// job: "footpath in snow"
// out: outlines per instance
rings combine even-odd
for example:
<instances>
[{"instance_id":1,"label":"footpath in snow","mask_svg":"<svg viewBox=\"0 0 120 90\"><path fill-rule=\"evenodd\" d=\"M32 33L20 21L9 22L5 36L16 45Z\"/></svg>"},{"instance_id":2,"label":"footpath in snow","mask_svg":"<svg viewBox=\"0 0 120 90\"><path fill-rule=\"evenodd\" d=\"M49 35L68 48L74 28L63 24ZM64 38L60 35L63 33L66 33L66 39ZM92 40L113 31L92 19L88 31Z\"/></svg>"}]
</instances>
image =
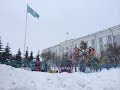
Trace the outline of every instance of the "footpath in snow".
<instances>
[{"instance_id":1,"label":"footpath in snow","mask_svg":"<svg viewBox=\"0 0 120 90\"><path fill-rule=\"evenodd\" d=\"M120 90L120 69L103 70L102 72L92 73L87 74L78 72L79 73L62 73L54 74L39 72L28 71L21 69L14 68L10 66L0 64L0 90Z\"/></svg>"}]
</instances>

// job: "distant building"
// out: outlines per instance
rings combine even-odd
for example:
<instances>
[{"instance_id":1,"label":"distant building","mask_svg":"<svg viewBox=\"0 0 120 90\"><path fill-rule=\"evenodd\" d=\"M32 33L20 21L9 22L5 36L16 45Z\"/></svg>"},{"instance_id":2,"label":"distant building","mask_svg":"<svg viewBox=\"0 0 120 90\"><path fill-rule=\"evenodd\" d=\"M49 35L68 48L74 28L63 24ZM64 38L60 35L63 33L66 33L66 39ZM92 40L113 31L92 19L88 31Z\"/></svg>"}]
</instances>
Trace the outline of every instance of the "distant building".
<instances>
[{"instance_id":1,"label":"distant building","mask_svg":"<svg viewBox=\"0 0 120 90\"><path fill-rule=\"evenodd\" d=\"M62 42L59 44L52 47L47 48L42 51L43 52L51 51L52 52L56 53L56 55L61 56L65 53L69 51L68 50L72 49L76 47L78 47L79 49L81 40L85 41L87 43L88 47L93 47L95 49L97 57L99 54L100 56L100 52L104 50L108 47L108 43L109 44L117 43L117 45L120 45L120 25L118 25L113 27L112 27L105 30L100 31L86 36L75 39L73 39Z\"/></svg>"}]
</instances>

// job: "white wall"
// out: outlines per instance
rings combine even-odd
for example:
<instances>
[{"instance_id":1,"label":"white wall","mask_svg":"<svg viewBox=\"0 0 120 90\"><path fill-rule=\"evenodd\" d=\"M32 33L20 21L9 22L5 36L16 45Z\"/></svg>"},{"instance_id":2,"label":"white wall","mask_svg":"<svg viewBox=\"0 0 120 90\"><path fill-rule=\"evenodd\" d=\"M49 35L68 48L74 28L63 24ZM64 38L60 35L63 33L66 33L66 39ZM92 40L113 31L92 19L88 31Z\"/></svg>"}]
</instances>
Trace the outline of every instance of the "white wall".
<instances>
[{"instance_id":1,"label":"white wall","mask_svg":"<svg viewBox=\"0 0 120 90\"><path fill-rule=\"evenodd\" d=\"M80 38L68 40L64 42L61 42L61 43L57 45L44 50L42 51L44 52L48 50L48 49L54 52L56 52L57 49L57 55L63 56L62 55L63 53L62 48L64 48L64 52L66 52L66 49L67 45L69 49L72 48L72 50L75 46L76 43L77 47L81 46L80 45L81 40L89 42L88 43L88 47L91 47L92 45L92 39L95 39L95 43L96 49L95 47L96 53L97 56L98 54L99 56L100 52L99 38L102 38L103 42L103 49L106 49L105 45L107 45L108 36L111 35L111 37L114 35L120 35L120 25L116 25L118 26L115 26L111 28L105 29L107 30L100 31L96 33L82 37ZM120 42L120 38L117 39L119 40L115 40L118 42ZM112 44L113 42L113 37L112 39ZM60 49L60 53L59 51Z\"/></svg>"}]
</instances>

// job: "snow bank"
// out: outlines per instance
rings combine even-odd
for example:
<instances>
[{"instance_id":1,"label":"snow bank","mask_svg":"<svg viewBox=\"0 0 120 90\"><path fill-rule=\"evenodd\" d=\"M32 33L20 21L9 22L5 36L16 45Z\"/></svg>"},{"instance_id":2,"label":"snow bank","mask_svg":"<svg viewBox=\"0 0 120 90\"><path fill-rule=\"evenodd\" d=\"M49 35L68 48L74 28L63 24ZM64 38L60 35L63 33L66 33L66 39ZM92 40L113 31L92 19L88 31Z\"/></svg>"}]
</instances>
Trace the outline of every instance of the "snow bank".
<instances>
[{"instance_id":1,"label":"snow bank","mask_svg":"<svg viewBox=\"0 0 120 90\"><path fill-rule=\"evenodd\" d=\"M0 90L120 90L120 69L112 69L108 71L107 70L101 71L103 72L93 73L86 74L84 73L71 73L73 74L68 73L54 74L40 72L36 72L28 71L21 69L17 69L10 66L0 64Z\"/></svg>"}]
</instances>

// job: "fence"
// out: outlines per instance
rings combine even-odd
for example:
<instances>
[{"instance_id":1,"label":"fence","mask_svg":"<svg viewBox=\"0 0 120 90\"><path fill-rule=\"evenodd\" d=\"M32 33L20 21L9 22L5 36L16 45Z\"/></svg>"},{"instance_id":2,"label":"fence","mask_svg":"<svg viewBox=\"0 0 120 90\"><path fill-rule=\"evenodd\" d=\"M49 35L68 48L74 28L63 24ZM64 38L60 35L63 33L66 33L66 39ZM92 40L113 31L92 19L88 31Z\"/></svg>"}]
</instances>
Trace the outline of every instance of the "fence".
<instances>
[{"instance_id":1,"label":"fence","mask_svg":"<svg viewBox=\"0 0 120 90\"><path fill-rule=\"evenodd\" d=\"M3 64L9 65L15 67L15 68L28 67L32 69L34 66L34 61L21 61L11 60L7 60L5 61L1 61L0 63Z\"/></svg>"},{"instance_id":2,"label":"fence","mask_svg":"<svg viewBox=\"0 0 120 90\"><path fill-rule=\"evenodd\" d=\"M76 67L78 68L77 72L82 72L87 73L101 71L103 69L107 69L107 70L111 68L115 68L120 67L120 64L93 64L90 66L86 66L85 63L79 63L81 64L77 64ZM0 63L3 64L9 65L14 67L17 68L26 68L26 67L32 70L33 70L33 69L35 65L35 61L18 61L14 60L6 61L8 60L4 61L1 61ZM62 71L69 72L70 72L70 70L66 71L68 70L64 70ZM75 67L73 64L72 69L76 69L73 67Z\"/></svg>"}]
</instances>

